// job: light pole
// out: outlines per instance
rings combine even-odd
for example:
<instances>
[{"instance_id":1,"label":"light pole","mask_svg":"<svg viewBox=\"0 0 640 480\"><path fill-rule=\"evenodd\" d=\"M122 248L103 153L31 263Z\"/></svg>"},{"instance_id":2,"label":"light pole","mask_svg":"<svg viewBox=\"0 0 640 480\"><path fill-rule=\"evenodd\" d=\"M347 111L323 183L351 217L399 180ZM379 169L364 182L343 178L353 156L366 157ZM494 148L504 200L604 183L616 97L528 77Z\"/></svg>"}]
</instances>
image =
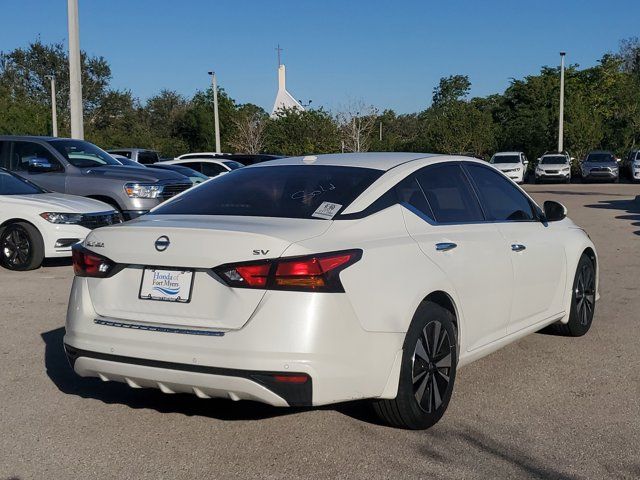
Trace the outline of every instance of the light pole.
<instances>
[{"instance_id":1,"label":"light pole","mask_svg":"<svg viewBox=\"0 0 640 480\"><path fill-rule=\"evenodd\" d=\"M561 58L560 79L560 91L559 114L558 141L558 152L563 152L563 134L564 112L564 81L565 59L566 52L562 51L560 53Z\"/></svg>"},{"instance_id":2,"label":"light pole","mask_svg":"<svg viewBox=\"0 0 640 480\"><path fill-rule=\"evenodd\" d=\"M55 75L47 75L46 78L49 78L51 82L51 104L52 114L51 112L52 118L52 133L53 137L58 137L57 122L57 111L56 94L56 90Z\"/></svg>"},{"instance_id":3,"label":"light pole","mask_svg":"<svg viewBox=\"0 0 640 480\"><path fill-rule=\"evenodd\" d=\"M216 149L216 153L221 153L219 123L218 102L217 87L216 74L212 71L207 72L211 77L214 100L214 121L215 135Z\"/></svg>"},{"instance_id":4,"label":"light pole","mask_svg":"<svg viewBox=\"0 0 640 480\"><path fill-rule=\"evenodd\" d=\"M69 59L70 93L71 138L84 139L83 118L82 93L81 74L81 63L79 38L78 0L68 0L68 13Z\"/></svg>"}]
</instances>

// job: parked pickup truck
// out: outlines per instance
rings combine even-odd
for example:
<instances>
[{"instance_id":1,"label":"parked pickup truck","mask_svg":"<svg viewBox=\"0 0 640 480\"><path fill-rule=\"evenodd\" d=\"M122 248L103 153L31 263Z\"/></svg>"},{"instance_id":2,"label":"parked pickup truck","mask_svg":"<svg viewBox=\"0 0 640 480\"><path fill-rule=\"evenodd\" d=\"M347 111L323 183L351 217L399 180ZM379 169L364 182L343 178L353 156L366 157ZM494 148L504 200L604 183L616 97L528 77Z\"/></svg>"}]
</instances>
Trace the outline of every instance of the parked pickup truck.
<instances>
[{"instance_id":1,"label":"parked pickup truck","mask_svg":"<svg viewBox=\"0 0 640 480\"><path fill-rule=\"evenodd\" d=\"M86 141L63 138L24 136L0 136L0 165L47 190L78 195L103 201L118 209L127 220L146 213L161 202L191 187L192 183L189 179L175 172L152 169L144 170L139 168L123 166L103 150Z\"/></svg>"}]
</instances>

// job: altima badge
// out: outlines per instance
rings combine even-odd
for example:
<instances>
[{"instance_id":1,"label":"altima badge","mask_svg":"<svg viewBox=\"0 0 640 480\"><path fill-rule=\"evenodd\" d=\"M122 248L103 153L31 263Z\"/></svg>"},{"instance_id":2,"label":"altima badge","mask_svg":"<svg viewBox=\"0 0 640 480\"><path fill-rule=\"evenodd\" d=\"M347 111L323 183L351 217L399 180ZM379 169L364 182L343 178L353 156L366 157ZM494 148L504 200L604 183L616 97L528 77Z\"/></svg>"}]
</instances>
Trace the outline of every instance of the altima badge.
<instances>
[{"instance_id":1,"label":"altima badge","mask_svg":"<svg viewBox=\"0 0 640 480\"><path fill-rule=\"evenodd\" d=\"M168 237L166 236L160 236L155 242L155 247L157 251L162 252L166 250L169 246L170 245L170 241Z\"/></svg>"}]
</instances>

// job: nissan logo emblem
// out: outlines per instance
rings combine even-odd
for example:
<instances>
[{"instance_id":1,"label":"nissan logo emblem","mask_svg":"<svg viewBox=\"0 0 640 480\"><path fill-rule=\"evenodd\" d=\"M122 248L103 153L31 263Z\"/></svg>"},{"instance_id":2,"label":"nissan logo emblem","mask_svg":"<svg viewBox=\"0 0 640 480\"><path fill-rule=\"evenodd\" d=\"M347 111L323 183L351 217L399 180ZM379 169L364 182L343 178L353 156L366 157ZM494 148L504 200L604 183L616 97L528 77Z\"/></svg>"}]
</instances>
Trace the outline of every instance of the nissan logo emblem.
<instances>
[{"instance_id":1,"label":"nissan logo emblem","mask_svg":"<svg viewBox=\"0 0 640 480\"><path fill-rule=\"evenodd\" d=\"M170 241L168 237L166 236L160 236L155 242L155 247L157 251L162 252L166 250L169 246L170 245Z\"/></svg>"}]
</instances>

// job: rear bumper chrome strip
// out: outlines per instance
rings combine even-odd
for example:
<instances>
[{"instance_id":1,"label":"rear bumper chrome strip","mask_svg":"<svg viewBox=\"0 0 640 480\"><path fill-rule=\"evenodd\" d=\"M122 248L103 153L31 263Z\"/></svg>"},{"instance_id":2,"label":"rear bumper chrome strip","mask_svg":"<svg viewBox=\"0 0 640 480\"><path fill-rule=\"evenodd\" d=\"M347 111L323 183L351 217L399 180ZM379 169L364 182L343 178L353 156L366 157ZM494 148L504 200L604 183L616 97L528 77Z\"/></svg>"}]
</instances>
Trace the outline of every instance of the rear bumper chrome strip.
<instances>
[{"instance_id":1,"label":"rear bumper chrome strip","mask_svg":"<svg viewBox=\"0 0 640 480\"><path fill-rule=\"evenodd\" d=\"M98 325L123 328L131 329L166 333L183 334L205 336L214 336L219 337L224 336L225 332L221 331L178 328L158 326L143 324L121 322L97 319L94 319L94 323Z\"/></svg>"}]
</instances>

